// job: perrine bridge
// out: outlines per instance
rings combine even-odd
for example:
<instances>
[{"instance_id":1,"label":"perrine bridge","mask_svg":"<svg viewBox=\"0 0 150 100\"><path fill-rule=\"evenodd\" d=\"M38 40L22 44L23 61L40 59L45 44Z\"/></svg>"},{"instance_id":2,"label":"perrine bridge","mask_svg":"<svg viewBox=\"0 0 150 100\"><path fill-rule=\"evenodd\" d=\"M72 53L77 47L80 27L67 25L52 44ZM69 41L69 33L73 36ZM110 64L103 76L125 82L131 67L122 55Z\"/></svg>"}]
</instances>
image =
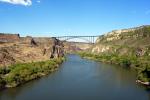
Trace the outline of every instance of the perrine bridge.
<instances>
[{"instance_id":1,"label":"perrine bridge","mask_svg":"<svg viewBox=\"0 0 150 100\"><path fill-rule=\"evenodd\" d=\"M68 41L74 39L76 39L74 42L79 42L77 39L84 40L83 42L91 44L94 44L95 43L97 38L101 36L59 36L57 37L52 37L62 41Z\"/></svg>"}]
</instances>

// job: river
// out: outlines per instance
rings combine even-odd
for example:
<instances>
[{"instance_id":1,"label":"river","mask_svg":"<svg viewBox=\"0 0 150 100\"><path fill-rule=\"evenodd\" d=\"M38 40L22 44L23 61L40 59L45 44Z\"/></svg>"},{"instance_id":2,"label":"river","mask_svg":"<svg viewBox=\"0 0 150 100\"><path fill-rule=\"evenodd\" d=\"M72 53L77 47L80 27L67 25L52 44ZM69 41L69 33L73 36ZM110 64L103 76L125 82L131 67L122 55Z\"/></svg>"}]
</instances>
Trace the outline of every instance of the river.
<instances>
[{"instance_id":1,"label":"river","mask_svg":"<svg viewBox=\"0 0 150 100\"><path fill-rule=\"evenodd\" d=\"M18 87L17 88L7 89L0 92L0 100L150 100L150 91L146 90L135 83L136 78L136 74L134 70L123 68L119 66L116 66L102 63L89 60L80 58L79 56L71 54L73 55L67 55L67 60L61 65L59 70L49 75L38 80L32 81L28 83Z\"/></svg>"}]
</instances>

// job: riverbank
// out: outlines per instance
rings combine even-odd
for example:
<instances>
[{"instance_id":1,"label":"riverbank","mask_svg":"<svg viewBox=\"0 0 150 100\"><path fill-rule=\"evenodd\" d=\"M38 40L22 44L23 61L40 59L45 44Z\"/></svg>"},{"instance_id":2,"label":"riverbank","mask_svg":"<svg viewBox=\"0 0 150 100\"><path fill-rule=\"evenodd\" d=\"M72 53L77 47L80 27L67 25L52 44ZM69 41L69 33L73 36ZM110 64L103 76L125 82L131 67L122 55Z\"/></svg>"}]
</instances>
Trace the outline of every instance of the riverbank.
<instances>
[{"instance_id":1,"label":"riverbank","mask_svg":"<svg viewBox=\"0 0 150 100\"><path fill-rule=\"evenodd\" d=\"M114 64L126 67L133 68L137 70L137 80L136 82L144 85L148 83L150 83L150 65L149 58L147 57L139 57L139 58L131 56L118 56L117 54L115 55L99 54L95 54L83 52L79 52L81 53L77 53L83 58L85 58L98 61L106 63ZM150 85L150 84L147 84L149 85Z\"/></svg>"},{"instance_id":2,"label":"riverbank","mask_svg":"<svg viewBox=\"0 0 150 100\"><path fill-rule=\"evenodd\" d=\"M66 59L63 57L59 58L56 58L45 61L36 62L26 63L21 63L12 65L8 67L2 68L0 68L0 89L16 87L29 81L40 78L41 77L49 74L55 71L59 68L59 65Z\"/></svg>"}]
</instances>

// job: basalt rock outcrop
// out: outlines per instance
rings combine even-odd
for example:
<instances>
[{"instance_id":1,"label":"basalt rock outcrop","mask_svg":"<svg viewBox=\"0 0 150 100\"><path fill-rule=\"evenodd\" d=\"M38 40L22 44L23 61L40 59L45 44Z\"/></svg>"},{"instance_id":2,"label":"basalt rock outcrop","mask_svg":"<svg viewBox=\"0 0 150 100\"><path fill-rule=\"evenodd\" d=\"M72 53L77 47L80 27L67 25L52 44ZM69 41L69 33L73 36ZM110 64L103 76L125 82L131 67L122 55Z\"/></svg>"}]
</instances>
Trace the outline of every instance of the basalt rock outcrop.
<instances>
[{"instance_id":1,"label":"basalt rock outcrop","mask_svg":"<svg viewBox=\"0 0 150 100\"><path fill-rule=\"evenodd\" d=\"M63 44L58 40L54 38L40 37L39 38L37 37L20 37L19 35L9 34L0 34L0 65L1 67L4 66L6 67L13 64L17 63L21 63L34 62L48 60L48 59L62 57L64 55L63 48Z\"/></svg>"},{"instance_id":2,"label":"basalt rock outcrop","mask_svg":"<svg viewBox=\"0 0 150 100\"><path fill-rule=\"evenodd\" d=\"M64 56L64 52L63 47L64 47L63 43L55 38L53 38L53 44L52 42L53 45L52 46L50 58L58 58Z\"/></svg>"}]
</instances>

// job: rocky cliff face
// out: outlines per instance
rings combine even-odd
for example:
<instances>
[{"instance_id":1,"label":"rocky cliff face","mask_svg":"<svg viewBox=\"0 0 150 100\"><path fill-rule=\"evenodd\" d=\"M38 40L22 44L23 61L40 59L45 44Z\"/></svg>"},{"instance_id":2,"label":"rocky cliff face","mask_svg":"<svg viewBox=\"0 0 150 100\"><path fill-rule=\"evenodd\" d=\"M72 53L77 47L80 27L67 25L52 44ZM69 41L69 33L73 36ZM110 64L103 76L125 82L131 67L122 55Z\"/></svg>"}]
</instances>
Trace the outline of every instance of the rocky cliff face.
<instances>
[{"instance_id":1,"label":"rocky cliff face","mask_svg":"<svg viewBox=\"0 0 150 100\"><path fill-rule=\"evenodd\" d=\"M54 38L53 39L53 44L52 42L53 45L52 46L50 58L58 58L64 56L64 47L63 49L64 46L62 42Z\"/></svg>"},{"instance_id":2,"label":"rocky cliff face","mask_svg":"<svg viewBox=\"0 0 150 100\"><path fill-rule=\"evenodd\" d=\"M67 53L72 53L82 51L84 51L88 49L93 45L91 44L78 42L63 42L64 46L64 51Z\"/></svg>"},{"instance_id":3,"label":"rocky cliff face","mask_svg":"<svg viewBox=\"0 0 150 100\"><path fill-rule=\"evenodd\" d=\"M149 48L150 50L150 26L140 26L142 27L138 27L129 29L117 30L113 31L101 36L97 39L97 41L95 45L91 50L92 53L116 53L122 55L134 55L132 54L139 56L144 56L142 55L146 54L150 55Z\"/></svg>"},{"instance_id":4,"label":"rocky cliff face","mask_svg":"<svg viewBox=\"0 0 150 100\"><path fill-rule=\"evenodd\" d=\"M47 60L53 58L62 57L64 55L63 50L63 44L58 40L54 38L40 38L24 37L20 37L17 41L5 42L4 44L4 42L0 44L0 66L6 66L17 63L22 63L31 62L42 61Z\"/></svg>"}]
</instances>

